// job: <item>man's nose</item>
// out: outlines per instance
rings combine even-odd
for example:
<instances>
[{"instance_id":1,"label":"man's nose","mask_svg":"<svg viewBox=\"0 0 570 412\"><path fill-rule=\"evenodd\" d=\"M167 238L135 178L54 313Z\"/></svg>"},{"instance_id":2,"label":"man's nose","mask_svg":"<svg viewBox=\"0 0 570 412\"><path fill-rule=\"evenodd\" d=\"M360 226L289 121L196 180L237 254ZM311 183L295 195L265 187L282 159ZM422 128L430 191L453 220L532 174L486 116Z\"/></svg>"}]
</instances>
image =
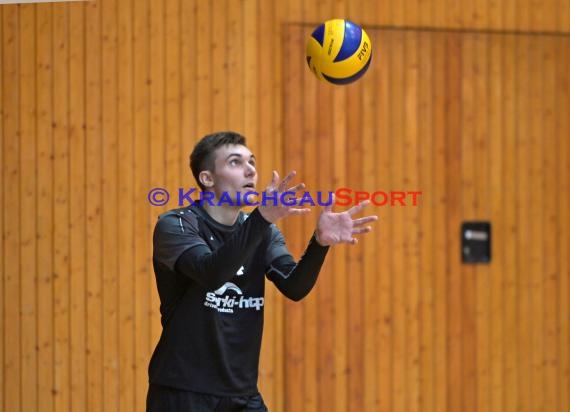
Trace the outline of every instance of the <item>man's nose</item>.
<instances>
[{"instance_id":1,"label":"man's nose","mask_svg":"<svg viewBox=\"0 0 570 412\"><path fill-rule=\"evenodd\" d=\"M246 176L251 176L256 174L256 171L255 166L249 163L248 162L246 169Z\"/></svg>"}]
</instances>

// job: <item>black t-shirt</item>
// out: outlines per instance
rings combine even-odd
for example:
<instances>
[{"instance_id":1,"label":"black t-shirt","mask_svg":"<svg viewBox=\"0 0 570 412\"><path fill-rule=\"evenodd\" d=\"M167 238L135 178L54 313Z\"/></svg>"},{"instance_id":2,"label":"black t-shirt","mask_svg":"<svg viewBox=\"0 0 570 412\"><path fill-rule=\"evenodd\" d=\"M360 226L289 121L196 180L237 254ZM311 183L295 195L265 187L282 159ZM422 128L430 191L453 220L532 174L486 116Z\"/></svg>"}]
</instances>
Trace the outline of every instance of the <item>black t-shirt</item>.
<instances>
[{"instance_id":1,"label":"black t-shirt","mask_svg":"<svg viewBox=\"0 0 570 412\"><path fill-rule=\"evenodd\" d=\"M234 226L223 225L213 220L201 206L190 206L162 214L155 228L153 262L161 305L160 307L163 330L149 366L150 383L186 390L223 396L249 395L257 392L258 367L263 325L265 274L285 294L295 300L302 298L313 287L328 248L319 246L313 238L299 264L295 262L286 247L284 239L277 227L266 222L256 208L249 216L241 212Z\"/></svg>"}]
</instances>

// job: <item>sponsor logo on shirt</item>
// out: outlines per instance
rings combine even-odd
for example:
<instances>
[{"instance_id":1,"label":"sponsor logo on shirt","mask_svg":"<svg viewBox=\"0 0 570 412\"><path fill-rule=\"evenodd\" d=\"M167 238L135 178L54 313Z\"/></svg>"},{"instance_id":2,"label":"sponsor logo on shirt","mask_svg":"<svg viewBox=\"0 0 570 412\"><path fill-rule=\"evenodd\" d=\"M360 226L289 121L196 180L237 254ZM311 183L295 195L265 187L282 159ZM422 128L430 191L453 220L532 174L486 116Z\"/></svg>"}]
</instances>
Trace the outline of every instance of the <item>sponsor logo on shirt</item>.
<instances>
[{"instance_id":1,"label":"sponsor logo on shirt","mask_svg":"<svg viewBox=\"0 0 570 412\"><path fill-rule=\"evenodd\" d=\"M215 291L213 292L217 295L223 295L225 294L227 290L231 290L235 291L238 295L243 295L243 293L239 287L233 283L231 282L226 282L224 285Z\"/></svg>"},{"instance_id":2,"label":"sponsor logo on shirt","mask_svg":"<svg viewBox=\"0 0 570 412\"><path fill-rule=\"evenodd\" d=\"M238 286L231 282L226 282L224 285L215 291L207 293L204 306L212 308L222 313L234 313L234 310L241 309L254 309L258 311L264 306L264 297L245 297Z\"/></svg>"}]
</instances>

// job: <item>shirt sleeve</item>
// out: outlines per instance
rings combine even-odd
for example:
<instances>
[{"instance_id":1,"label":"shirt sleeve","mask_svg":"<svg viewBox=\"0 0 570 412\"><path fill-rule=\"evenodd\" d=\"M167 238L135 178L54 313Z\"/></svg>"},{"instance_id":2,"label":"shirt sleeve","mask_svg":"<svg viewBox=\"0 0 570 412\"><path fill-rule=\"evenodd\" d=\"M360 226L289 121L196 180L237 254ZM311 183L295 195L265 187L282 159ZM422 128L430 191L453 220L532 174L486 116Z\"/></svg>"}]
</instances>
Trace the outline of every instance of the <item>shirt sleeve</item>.
<instances>
[{"instance_id":1,"label":"shirt sleeve","mask_svg":"<svg viewBox=\"0 0 570 412\"><path fill-rule=\"evenodd\" d=\"M287 249L284 237L278 229L274 228L269 248L267 276L285 296L295 301L303 299L312 289L316 283L320 271L329 248L320 246L313 235L301 259L297 263Z\"/></svg>"},{"instance_id":2,"label":"shirt sleeve","mask_svg":"<svg viewBox=\"0 0 570 412\"><path fill-rule=\"evenodd\" d=\"M213 251L199 236L196 231L188 235L193 240L187 240L185 248L175 248L176 252L166 254L172 258L165 259L165 263L173 264L174 270L193 279L210 290L215 290L231 279L247 259L253 255L261 243L270 224L261 215L256 208L244 222L224 243L221 247Z\"/></svg>"},{"instance_id":3,"label":"shirt sleeve","mask_svg":"<svg viewBox=\"0 0 570 412\"><path fill-rule=\"evenodd\" d=\"M154 250L153 255L154 260L162 265L166 266L169 270L174 271L176 262L185 251L196 246L207 246L206 242L199 235L197 219L191 212L170 212L160 217L155 227L153 241Z\"/></svg>"}]
</instances>

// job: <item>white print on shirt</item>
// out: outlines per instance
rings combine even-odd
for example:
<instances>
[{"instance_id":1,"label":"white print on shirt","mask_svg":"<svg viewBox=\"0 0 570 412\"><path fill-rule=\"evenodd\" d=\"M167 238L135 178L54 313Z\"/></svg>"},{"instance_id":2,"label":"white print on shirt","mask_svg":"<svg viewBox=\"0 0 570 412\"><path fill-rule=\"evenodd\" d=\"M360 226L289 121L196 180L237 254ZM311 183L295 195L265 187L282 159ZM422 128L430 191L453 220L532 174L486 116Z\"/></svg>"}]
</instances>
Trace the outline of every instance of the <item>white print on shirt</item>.
<instances>
[{"instance_id":1,"label":"white print on shirt","mask_svg":"<svg viewBox=\"0 0 570 412\"><path fill-rule=\"evenodd\" d=\"M244 266L241 266L237 272L236 271L236 276L240 276L244 275Z\"/></svg>"},{"instance_id":2,"label":"white print on shirt","mask_svg":"<svg viewBox=\"0 0 570 412\"><path fill-rule=\"evenodd\" d=\"M222 287L213 292L207 292L204 306L215 309L219 312L226 313L234 313L234 309L255 309L259 311L264 305L264 297L247 297L243 296L243 293L239 287L230 282L226 282ZM237 295L232 296L224 294L230 290L235 292Z\"/></svg>"},{"instance_id":3,"label":"white print on shirt","mask_svg":"<svg viewBox=\"0 0 570 412\"><path fill-rule=\"evenodd\" d=\"M238 295L243 295L243 292L241 290L238 286L231 282L226 282L225 284L215 291L213 292L217 295L224 295L227 290L231 290L235 291Z\"/></svg>"}]
</instances>

